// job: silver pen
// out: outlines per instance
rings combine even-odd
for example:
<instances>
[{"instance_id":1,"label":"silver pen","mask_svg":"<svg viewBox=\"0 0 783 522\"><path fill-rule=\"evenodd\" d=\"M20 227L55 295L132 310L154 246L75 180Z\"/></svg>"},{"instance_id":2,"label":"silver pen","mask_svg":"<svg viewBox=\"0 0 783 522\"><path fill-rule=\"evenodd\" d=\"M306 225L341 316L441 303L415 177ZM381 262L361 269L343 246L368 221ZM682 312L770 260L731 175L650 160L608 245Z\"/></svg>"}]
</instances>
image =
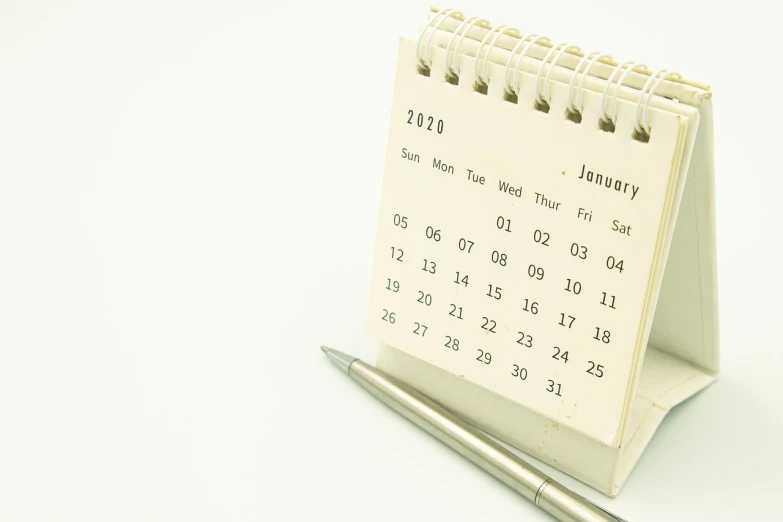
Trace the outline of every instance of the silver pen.
<instances>
[{"instance_id":1,"label":"silver pen","mask_svg":"<svg viewBox=\"0 0 783 522\"><path fill-rule=\"evenodd\" d=\"M356 358L336 350L321 346L323 350L332 362L373 395L388 406L421 428L483 469L552 516L563 522L628 522L594 504L585 498L571 491L498 444L470 425L411 387Z\"/></svg>"}]
</instances>

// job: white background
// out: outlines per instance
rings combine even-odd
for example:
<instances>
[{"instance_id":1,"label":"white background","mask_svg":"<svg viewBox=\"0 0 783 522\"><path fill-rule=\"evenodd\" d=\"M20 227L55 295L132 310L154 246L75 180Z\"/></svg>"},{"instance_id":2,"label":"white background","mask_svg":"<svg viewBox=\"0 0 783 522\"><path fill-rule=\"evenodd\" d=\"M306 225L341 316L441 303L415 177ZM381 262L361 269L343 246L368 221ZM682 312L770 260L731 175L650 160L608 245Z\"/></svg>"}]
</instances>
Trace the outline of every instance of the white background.
<instances>
[{"instance_id":1,"label":"white background","mask_svg":"<svg viewBox=\"0 0 783 522\"><path fill-rule=\"evenodd\" d=\"M330 365L318 349L322 342L374 362L376 345L363 333L398 36L415 36L426 18L426 2L350 3L307 2L5 2L0 3L0 521L56 521L548 520L540 511L373 399ZM682 72L714 89L723 372L720 382L670 413L617 499L612 500L543 465L554 477L632 521L689 520L769 520L776 518L783 473L781 271L781 66L775 46L781 12L772 2L551 2L464 1L455 8L536 33Z\"/></svg>"}]
</instances>

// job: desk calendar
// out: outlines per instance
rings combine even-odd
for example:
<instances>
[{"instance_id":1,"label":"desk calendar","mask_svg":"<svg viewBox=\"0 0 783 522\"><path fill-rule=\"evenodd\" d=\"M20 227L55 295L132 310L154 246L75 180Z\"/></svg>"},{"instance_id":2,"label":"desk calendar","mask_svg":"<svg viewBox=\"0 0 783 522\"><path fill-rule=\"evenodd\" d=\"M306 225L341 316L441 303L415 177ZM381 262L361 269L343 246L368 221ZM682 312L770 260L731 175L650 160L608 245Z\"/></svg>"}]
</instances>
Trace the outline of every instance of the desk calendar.
<instances>
[{"instance_id":1,"label":"desk calendar","mask_svg":"<svg viewBox=\"0 0 783 522\"><path fill-rule=\"evenodd\" d=\"M718 372L717 287L715 283L711 106L710 89L667 71L653 73L638 62L615 62L605 53L585 53L577 46L550 40L446 9L433 11L418 40L401 38L367 319L369 334L382 343L377 364L503 440L546 461L610 495L616 494L667 410L714 381Z\"/></svg>"}]
</instances>

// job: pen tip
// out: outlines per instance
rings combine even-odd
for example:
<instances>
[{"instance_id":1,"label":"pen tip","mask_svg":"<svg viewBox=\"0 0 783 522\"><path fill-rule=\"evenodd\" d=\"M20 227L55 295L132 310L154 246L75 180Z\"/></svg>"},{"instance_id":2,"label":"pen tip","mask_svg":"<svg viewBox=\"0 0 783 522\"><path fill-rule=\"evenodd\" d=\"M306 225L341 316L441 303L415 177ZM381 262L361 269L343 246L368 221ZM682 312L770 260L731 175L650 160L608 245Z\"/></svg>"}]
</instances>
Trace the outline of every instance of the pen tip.
<instances>
[{"instance_id":1,"label":"pen tip","mask_svg":"<svg viewBox=\"0 0 783 522\"><path fill-rule=\"evenodd\" d=\"M350 367L353 362L357 360L357 358L348 355L342 352L325 346L321 346L321 350L325 353L328 359L329 359L341 369L345 372L348 373Z\"/></svg>"}]
</instances>

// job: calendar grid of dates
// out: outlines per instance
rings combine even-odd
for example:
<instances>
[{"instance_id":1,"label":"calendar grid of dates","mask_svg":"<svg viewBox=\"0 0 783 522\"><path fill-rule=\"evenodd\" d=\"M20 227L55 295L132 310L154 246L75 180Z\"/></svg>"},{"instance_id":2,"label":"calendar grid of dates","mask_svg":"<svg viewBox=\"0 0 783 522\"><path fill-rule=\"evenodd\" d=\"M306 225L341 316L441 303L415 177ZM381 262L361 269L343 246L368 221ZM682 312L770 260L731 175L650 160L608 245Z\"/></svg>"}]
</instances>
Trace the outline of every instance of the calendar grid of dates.
<instances>
[{"instance_id":1,"label":"calendar grid of dates","mask_svg":"<svg viewBox=\"0 0 783 522\"><path fill-rule=\"evenodd\" d=\"M619 125L616 132L562 118L563 106L547 105L547 111L520 101L534 99L536 76L526 77L516 99L506 98L498 83L504 69L495 67L495 79L486 92L478 92L467 83L449 83L438 74L423 75L401 61L397 71L377 227L367 324L368 334L373 338L579 432L613 447L619 444L628 420L655 307L678 185L674 181L686 128L680 118L658 119L655 139L643 144ZM553 101L567 99L569 86L552 81ZM601 102L601 94L585 89L586 108ZM635 104L619 97L618 110L632 114Z\"/></svg>"},{"instance_id":2,"label":"calendar grid of dates","mask_svg":"<svg viewBox=\"0 0 783 522\"><path fill-rule=\"evenodd\" d=\"M382 203L369 324L376 337L396 347L579 430L599 424L617 427L624 404L642 306L644 279L634 274L634 254L608 225L600 229L600 209L589 209L562 201L552 208L548 194L531 190L509 205L499 198L494 212L485 207L481 212L458 211L472 197L471 188L455 176L415 178L417 168L400 169L398 184L416 188L417 197L398 198ZM445 204L431 204L440 198Z\"/></svg>"}]
</instances>

